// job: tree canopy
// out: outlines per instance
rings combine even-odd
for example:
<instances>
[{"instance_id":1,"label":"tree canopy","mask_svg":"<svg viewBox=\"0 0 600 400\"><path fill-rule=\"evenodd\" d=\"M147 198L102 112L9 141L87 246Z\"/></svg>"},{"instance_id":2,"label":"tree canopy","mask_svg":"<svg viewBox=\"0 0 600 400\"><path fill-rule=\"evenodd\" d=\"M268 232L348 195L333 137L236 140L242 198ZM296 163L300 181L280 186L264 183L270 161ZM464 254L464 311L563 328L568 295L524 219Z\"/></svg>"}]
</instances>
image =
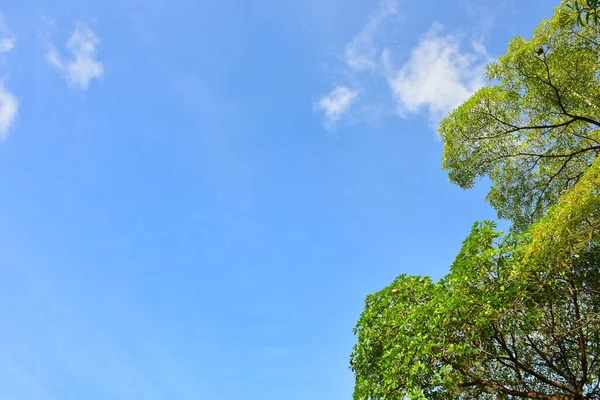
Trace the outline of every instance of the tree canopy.
<instances>
[{"instance_id":1,"label":"tree canopy","mask_svg":"<svg viewBox=\"0 0 600 400\"><path fill-rule=\"evenodd\" d=\"M388 287L367 297L365 309L355 329L359 339L352 355L351 365L356 374L355 399L498 399L519 398L542 399L600 399L600 272L597 267L600 257L596 247L572 258L567 266L537 264L531 269L526 256L532 244L531 235L508 236L501 239L492 222L476 223L451 268L451 272L436 284L429 277L400 276Z\"/></svg>"},{"instance_id":2,"label":"tree canopy","mask_svg":"<svg viewBox=\"0 0 600 400\"><path fill-rule=\"evenodd\" d=\"M564 1L549 20L542 22L529 40L518 36L510 42L507 53L488 67L487 74L493 85L481 89L442 121L439 131L444 141L443 168L448 170L450 180L464 188L471 188L478 178L487 176L494 182L487 199L498 212L499 217L511 220L515 229L523 229L542 216L547 208L556 203L562 192L571 189L579 180L600 151L600 24L577 25L577 12Z\"/></svg>"},{"instance_id":3,"label":"tree canopy","mask_svg":"<svg viewBox=\"0 0 600 400\"><path fill-rule=\"evenodd\" d=\"M391 285L367 297L364 310L353 332L359 337L351 357L351 368L356 375L354 399L513 399L579 400L600 398L600 157L600 28L596 17L586 17L598 10L598 1L562 1L552 18L541 23L529 40L517 36L511 41L508 52L486 70L493 85L481 89L440 123L440 132L444 141L443 167L449 171L450 180L464 188L471 188L479 177L489 177L493 183L488 199L502 217L514 222L509 235L497 231L494 222L476 223L446 276L436 283L429 277L400 275Z\"/></svg>"}]
</instances>

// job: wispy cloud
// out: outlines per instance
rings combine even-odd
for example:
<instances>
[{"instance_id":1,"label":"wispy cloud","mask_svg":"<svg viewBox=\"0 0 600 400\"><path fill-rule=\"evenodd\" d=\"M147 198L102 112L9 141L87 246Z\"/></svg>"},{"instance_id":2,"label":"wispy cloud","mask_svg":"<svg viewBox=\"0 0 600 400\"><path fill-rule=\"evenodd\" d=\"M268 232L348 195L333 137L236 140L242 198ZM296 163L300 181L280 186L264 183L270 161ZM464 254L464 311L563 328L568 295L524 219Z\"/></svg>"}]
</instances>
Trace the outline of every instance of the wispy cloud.
<instances>
[{"instance_id":1,"label":"wispy cloud","mask_svg":"<svg viewBox=\"0 0 600 400\"><path fill-rule=\"evenodd\" d=\"M332 124L339 120L348 110L352 104L358 99L358 92L343 86L336 86L329 94L322 97L316 105L316 109L324 111L328 124Z\"/></svg>"},{"instance_id":2,"label":"wispy cloud","mask_svg":"<svg viewBox=\"0 0 600 400\"><path fill-rule=\"evenodd\" d=\"M408 61L395 70L389 71L388 80L401 117L424 109L432 119L439 119L464 101L475 91L485 84L483 73L488 60L483 45L474 42L467 48L461 45L459 38L450 34L442 35L442 26L435 24L431 30L422 37L418 44L411 52Z\"/></svg>"},{"instance_id":3,"label":"wispy cloud","mask_svg":"<svg viewBox=\"0 0 600 400\"><path fill-rule=\"evenodd\" d=\"M364 74L378 75L382 73L380 60L382 48L383 30L391 18L399 15L398 10L398 0L381 0L377 7L368 19L364 26L345 46L342 58L344 65L344 71L345 79L351 78L354 84L336 85L331 92L320 99L315 110L325 112L325 127L330 128L345 115L352 115L352 120L375 120L373 112L380 113L381 105L364 104L356 108L353 113L349 112L352 105L359 101L359 91L351 88L361 87L361 98L362 96L362 85L358 84Z\"/></svg>"},{"instance_id":4,"label":"wispy cloud","mask_svg":"<svg viewBox=\"0 0 600 400\"><path fill-rule=\"evenodd\" d=\"M378 31L385 20L389 17L394 15L398 15L398 9L397 0L383 0L379 5L377 9L370 17L367 23L361 31L346 45L344 55L345 61L349 68L355 71L370 69L374 69L378 67L378 47L376 44L378 37Z\"/></svg>"},{"instance_id":5,"label":"wispy cloud","mask_svg":"<svg viewBox=\"0 0 600 400\"><path fill-rule=\"evenodd\" d=\"M15 46L16 41L16 37L7 27L5 23L4 17L0 12L0 53L5 53L11 51Z\"/></svg>"},{"instance_id":6,"label":"wispy cloud","mask_svg":"<svg viewBox=\"0 0 600 400\"><path fill-rule=\"evenodd\" d=\"M14 48L15 44L15 38L13 37L4 37L0 39L0 53L3 53L8 52Z\"/></svg>"},{"instance_id":7,"label":"wispy cloud","mask_svg":"<svg viewBox=\"0 0 600 400\"><path fill-rule=\"evenodd\" d=\"M97 48L101 41L88 26L84 24L78 24L67 43L66 48L71 54L71 59L64 59L59 52L53 47L50 48L46 55L48 62L59 71L63 74L69 86L73 86L86 91L92 79L103 77L104 70L103 64L97 60Z\"/></svg>"},{"instance_id":8,"label":"wispy cloud","mask_svg":"<svg viewBox=\"0 0 600 400\"><path fill-rule=\"evenodd\" d=\"M468 40L468 36L446 33L440 24L434 23L431 29L425 33L410 51L402 47L402 42L390 47L390 38L399 37L398 33L393 31L400 17L397 0L382 0L361 31L346 44L344 50L342 79L337 78L341 83L328 95L322 98L317 109L325 112L326 126L345 117L371 123L382 116L393 115L406 118L413 114L424 113L429 121L435 123L447 113L465 100L475 91L485 84L483 72L490 59L483 44L479 41ZM360 87L360 96L354 91L348 87ZM347 112L352 104L354 112Z\"/></svg>"},{"instance_id":9,"label":"wispy cloud","mask_svg":"<svg viewBox=\"0 0 600 400\"><path fill-rule=\"evenodd\" d=\"M5 88L3 83L0 83L0 139L4 139L8 135L9 129L12 125L16 119L18 113L19 103L16 97L10 92Z\"/></svg>"},{"instance_id":10,"label":"wispy cloud","mask_svg":"<svg viewBox=\"0 0 600 400\"><path fill-rule=\"evenodd\" d=\"M4 85L4 81L0 81L0 140L5 139L8 134L9 130L15 121L18 114L19 103L15 95L10 92ZM8 28L5 23L4 17L0 12L0 55L7 53L14 49L16 41L16 37Z\"/></svg>"}]
</instances>

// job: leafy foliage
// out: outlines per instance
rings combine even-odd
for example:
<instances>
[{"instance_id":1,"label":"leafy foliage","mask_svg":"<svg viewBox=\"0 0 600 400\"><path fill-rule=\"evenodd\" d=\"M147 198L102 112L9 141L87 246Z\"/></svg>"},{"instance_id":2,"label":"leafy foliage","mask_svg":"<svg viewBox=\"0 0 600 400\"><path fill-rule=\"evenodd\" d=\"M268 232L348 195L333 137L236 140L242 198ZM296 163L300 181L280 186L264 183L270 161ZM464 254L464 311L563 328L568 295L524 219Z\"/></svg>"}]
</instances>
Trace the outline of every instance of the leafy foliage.
<instances>
[{"instance_id":1,"label":"leafy foliage","mask_svg":"<svg viewBox=\"0 0 600 400\"><path fill-rule=\"evenodd\" d=\"M532 399L575 400L600 399L600 157L600 26L598 22L599 0L563 0L551 19L540 24L529 41L518 36L511 41L507 54L488 67L487 75L495 85L481 89L441 122L440 133L444 140L443 167L449 171L450 180L464 188L472 187L479 177L490 177L493 183L488 199L502 217L513 221L512 233L506 236L496 230L493 222L476 223L451 267L450 273L437 283L428 277L400 275L390 286L367 297L365 308L353 332L359 337L351 357L351 368L356 376L354 396L355 400L384 399Z\"/></svg>"},{"instance_id":2,"label":"leafy foliage","mask_svg":"<svg viewBox=\"0 0 600 400\"><path fill-rule=\"evenodd\" d=\"M591 167L587 170L580 182L569 192L564 194L556 205L548 210L547 215L531 228L531 244L527 251L528 269L536 265L544 266L550 264L555 265L557 273L564 267L569 265L571 259L589 251L597 242L600 236L600 178L600 158L595 160Z\"/></svg>"},{"instance_id":3,"label":"leafy foliage","mask_svg":"<svg viewBox=\"0 0 600 400\"><path fill-rule=\"evenodd\" d=\"M388 287L368 297L365 309L355 329L358 336L351 363L356 376L355 399L498 399L518 398L549 399L587 399L600 398L600 274L597 265L600 257L596 251L589 251L576 259L559 274L548 274L544 268L523 269L524 256L532 245L528 235L509 236L501 240L492 222L476 223L452 266L450 274L436 284L426 277L400 276Z\"/></svg>"},{"instance_id":4,"label":"leafy foliage","mask_svg":"<svg viewBox=\"0 0 600 400\"><path fill-rule=\"evenodd\" d=\"M568 8L575 11L577 15L576 19L577 23L581 26L589 25L591 23L598 24L599 20L600 4L600 0L573 0L572 2L568 2L567 5Z\"/></svg>"},{"instance_id":5,"label":"leafy foliage","mask_svg":"<svg viewBox=\"0 0 600 400\"><path fill-rule=\"evenodd\" d=\"M499 217L512 220L514 229L521 230L540 218L548 207L555 204L563 191L572 189L600 151L600 24L577 26L577 13L564 1L557 9L554 16L540 25L529 40L517 36L510 43L507 53L486 69L489 79L497 84L480 90L448 116L440 125L440 133L444 141L443 168L448 170L450 180L464 188L471 188L479 177L488 176L493 183L488 199L498 212Z\"/></svg>"}]
</instances>

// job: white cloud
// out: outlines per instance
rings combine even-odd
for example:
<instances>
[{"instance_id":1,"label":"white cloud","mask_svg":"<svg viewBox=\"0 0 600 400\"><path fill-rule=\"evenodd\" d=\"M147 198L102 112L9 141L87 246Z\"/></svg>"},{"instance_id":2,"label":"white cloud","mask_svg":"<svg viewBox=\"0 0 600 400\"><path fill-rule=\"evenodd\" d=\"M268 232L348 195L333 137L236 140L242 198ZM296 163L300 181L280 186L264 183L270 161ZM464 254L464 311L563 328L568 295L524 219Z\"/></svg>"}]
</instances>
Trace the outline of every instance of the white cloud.
<instances>
[{"instance_id":1,"label":"white cloud","mask_svg":"<svg viewBox=\"0 0 600 400\"><path fill-rule=\"evenodd\" d=\"M55 48L50 48L46 55L48 62L59 71L63 73L69 85L77 87L83 90L87 89L91 80L95 78L100 78L104 72L103 64L97 60L96 55L98 46L100 42L97 36L85 24L78 24L75 29L66 46L71 55L71 59L65 60Z\"/></svg>"},{"instance_id":2,"label":"white cloud","mask_svg":"<svg viewBox=\"0 0 600 400\"><path fill-rule=\"evenodd\" d=\"M344 55L345 61L349 68L355 71L374 69L378 66L377 59L378 49L376 45L378 30L387 17L398 14L397 7L397 0L383 0L379 5L378 9L372 14L367 23L361 31L346 45Z\"/></svg>"},{"instance_id":3,"label":"white cloud","mask_svg":"<svg viewBox=\"0 0 600 400\"><path fill-rule=\"evenodd\" d=\"M325 115L329 123L332 123L339 120L342 116L358 98L358 92L352 90L343 86L337 86L327 95L322 97L317 104L316 108L325 112Z\"/></svg>"},{"instance_id":4,"label":"white cloud","mask_svg":"<svg viewBox=\"0 0 600 400\"><path fill-rule=\"evenodd\" d=\"M336 80L341 83L329 95L322 98L317 109L324 110L329 123L348 116L354 121L376 123L381 117L394 115L405 118L414 113L424 113L431 123L435 124L447 113L463 102L475 91L486 84L484 75L485 65L491 60L481 40L471 40L469 36L444 33L441 24L435 24L417 43L412 49L402 48L395 40L406 35L398 21L405 18L399 13L397 0L381 0L361 31L344 46L343 68ZM352 91L347 87L360 88L360 99L357 92ZM346 113L352 104L352 113Z\"/></svg>"},{"instance_id":5,"label":"white cloud","mask_svg":"<svg viewBox=\"0 0 600 400\"><path fill-rule=\"evenodd\" d=\"M16 97L9 91L5 88L4 83L0 80L0 140L5 139L8 134L10 128L15 121L18 113L19 103ZM0 12L0 54L7 53L14 49L16 40L16 38L6 26L3 15Z\"/></svg>"},{"instance_id":6,"label":"white cloud","mask_svg":"<svg viewBox=\"0 0 600 400\"><path fill-rule=\"evenodd\" d=\"M0 83L0 139L3 139L7 136L9 129L14 122L18 113L19 102L15 96L4 87L3 83Z\"/></svg>"},{"instance_id":7,"label":"white cloud","mask_svg":"<svg viewBox=\"0 0 600 400\"><path fill-rule=\"evenodd\" d=\"M14 48L15 44L15 38L14 36L12 37L4 37L0 38L0 53L3 53L11 51Z\"/></svg>"},{"instance_id":8,"label":"white cloud","mask_svg":"<svg viewBox=\"0 0 600 400\"><path fill-rule=\"evenodd\" d=\"M346 68L353 79L363 73L381 73L379 61L379 54L381 50L381 31L389 17L398 16L398 0L381 0L375 11L371 15L363 28L345 45L343 59ZM348 113L350 108L359 98L359 92L348 87L355 87L360 85L351 84L349 85L338 85L327 95L321 98L315 107L316 111L324 111L326 119L326 127L330 127ZM372 112L379 113L381 109L380 105L363 105L355 110L358 120L373 120Z\"/></svg>"},{"instance_id":9,"label":"white cloud","mask_svg":"<svg viewBox=\"0 0 600 400\"><path fill-rule=\"evenodd\" d=\"M389 82L401 116L424 109L429 113L430 118L439 119L466 100L471 94L485 84L483 73L488 60L483 45L475 43L471 45L471 49L463 50L460 41L456 36L440 34L441 27L435 24L411 52L408 61L388 77ZM389 74L390 66L386 66Z\"/></svg>"},{"instance_id":10,"label":"white cloud","mask_svg":"<svg viewBox=\"0 0 600 400\"><path fill-rule=\"evenodd\" d=\"M0 12L0 53L5 53L11 51L15 46L16 38L14 34L7 28L5 24L3 15Z\"/></svg>"}]
</instances>

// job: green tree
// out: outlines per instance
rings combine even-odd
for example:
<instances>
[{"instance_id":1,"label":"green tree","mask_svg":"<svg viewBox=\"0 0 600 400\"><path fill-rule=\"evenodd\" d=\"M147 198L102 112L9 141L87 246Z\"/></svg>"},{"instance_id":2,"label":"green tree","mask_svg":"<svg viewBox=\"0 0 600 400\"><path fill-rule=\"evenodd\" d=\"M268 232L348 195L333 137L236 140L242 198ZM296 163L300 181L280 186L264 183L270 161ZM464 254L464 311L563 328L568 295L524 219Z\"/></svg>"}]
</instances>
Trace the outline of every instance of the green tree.
<instances>
[{"instance_id":1,"label":"green tree","mask_svg":"<svg viewBox=\"0 0 600 400\"><path fill-rule=\"evenodd\" d=\"M440 132L444 140L443 167L449 170L450 180L467 189L479 178L487 176L494 182L488 198L501 217L514 221L511 235L503 236L491 222L476 223L446 277L435 283L431 278L401 275L390 286L367 297L365 308L353 332L359 337L351 357L351 368L356 375L354 399L507 399L516 398L568 400L600 399L600 157L600 30L597 19L598 2L593 0L564 0L551 19L540 24L529 41L519 37L510 42L508 53L487 69L493 86L483 88L441 122Z\"/></svg>"},{"instance_id":2,"label":"green tree","mask_svg":"<svg viewBox=\"0 0 600 400\"><path fill-rule=\"evenodd\" d=\"M487 68L487 75L493 85L482 88L441 122L439 131L444 141L443 168L449 171L449 180L465 188L471 188L478 178L488 176L493 183L487 198L501 218L512 220L514 230L522 230L542 216L547 208L557 202L562 192L571 190L600 151L600 25L593 23L581 25L577 23L578 13L569 1L563 1L552 18L541 23L529 40L518 36L510 42L507 53Z\"/></svg>"},{"instance_id":3,"label":"green tree","mask_svg":"<svg viewBox=\"0 0 600 400\"><path fill-rule=\"evenodd\" d=\"M600 272L597 267L600 257L596 247L571 259L568 267L561 266L559 274L555 265L525 266L531 240L530 235L508 236L502 240L491 222L475 224L447 276L437 283L426 277L399 276L389 287L367 297L366 306L355 329L359 339L352 355L351 366L356 375L354 399L502 399L517 398L567 400L599 399L600 395Z\"/></svg>"}]
</instances>

